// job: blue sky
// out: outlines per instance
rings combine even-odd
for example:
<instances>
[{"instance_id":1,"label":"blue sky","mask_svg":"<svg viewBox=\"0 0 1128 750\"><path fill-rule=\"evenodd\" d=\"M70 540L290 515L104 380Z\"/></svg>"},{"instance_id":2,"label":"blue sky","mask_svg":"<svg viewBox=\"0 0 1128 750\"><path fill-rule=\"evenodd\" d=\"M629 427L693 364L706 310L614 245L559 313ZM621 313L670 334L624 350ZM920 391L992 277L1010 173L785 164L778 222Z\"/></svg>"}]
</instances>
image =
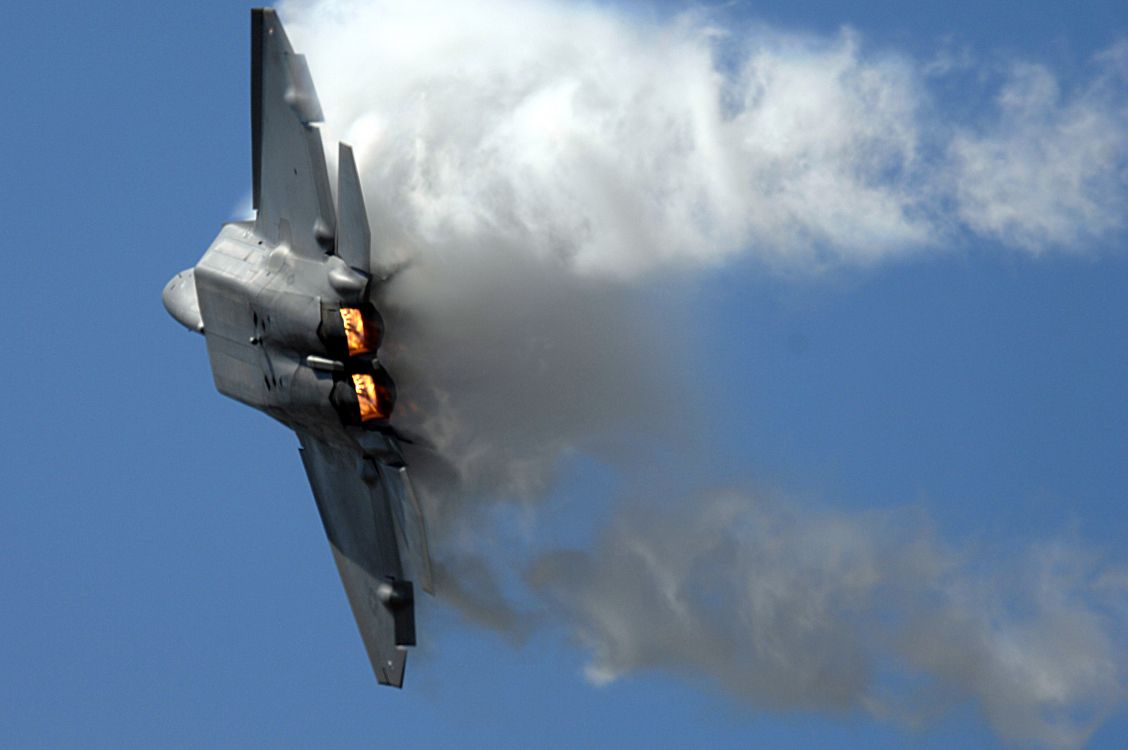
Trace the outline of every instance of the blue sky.
<instances>
[{"instance_id":1,"label":"blue sky","mask_svg":"<svg viewBox=\"0 0 1128 750\"><path fill-rule=\"evenodd\" d=\"M0 280L10 310L3 395L6 500L0 507L0 690L0 738L11 747L435 745L882 747L1006 747L1006 700L993 712L972 679L913 661L875 639L847 640L870 658L869 688L841 707L778 700L741 671L695 659L692 642L620 639L598 627L603 582L645 585L644 574L603 553L624 540L662 545L662 520L694 518L697 498L734 488L768 520L807 538L829 527L866 550L905 562L906 541L923 544L952 566L910 596L967 591L973 615L1051 555L1052 612L1035 595L983 616L989 634L1054 655L1095 634L1112 647L1109 685L1124 691L1125 565L1128 424L1127 265L1123 227L1125 139L1113 136L1090 167L1104 192L1065 211L1066 193L1019 222L987 210L1001 193L990 180L933 190L947 172L1033 120L1061 130L1074 121L1054 113L1084 106L1125 125L1126 79L1112 74L1100 89L1097 56L1128 36L1128 14L1120 4L934 3L907 10L895 2L735 4L709 17L730 33L729 50L770 49L784 74L795 59L844 60L904 93L902 73L928 89L916 112L922 168L886 137L901 120L895 105L872 116L889 126L864 142L895 161L888 182L869 183L893 217L879 227L846 221L856 240L822 236L819 212L838 203L764 202L756 191L707 204L718 220L654 245L670 252L666 260L602 242L597 212L589 244L568 245L582 280L606 271L628 314L670 316L662 370L685 400L655 423L625 420L601 433L547 411L529 430L564 424L560 445L550 440L545 488L516 498L512 482L465 533L489 532L468 548L485 559L523 621L523 639L473 623L471 612L441 599L423 604L404 692L379 688L372 677L327 548L290 433L214 391L202 341L183 332L163 311L158 295L171 274L194 263L249 190L247 7L218 2L184 5L127 3L14 6L1 30L7 112L3 149L9 267ZM328 54L335 38L311 11L293 28L337 133L362 139L364 119L346 110L348 78ZM450 229L440 208L465 205L415 202L397 231L416 242L536 241L535 223L491 236L507 202ZM999 104L1018 63L1051 74L1060 95L1047 107L1000 114ZM1086 747L1120 747L1128 722L1113 689ZM706 597L723 620L738 573L755 583L758 567L723 567L708 555L695 560L725 585ZM662 25L685 6L666 4L616 14L611 31ZM855 612L831 584L831 598L869 625L919 612L908 605L875 603ZM510 361L487 335L482 358L444 364L437 378L466 367L509 369ZM551 584L558 549L579 550L585 581ZM553 183L535 183L530 212L557 205ZM573 215L547 213L546 225L570 240ZM800 581L786 554L766 562L785 581ZM634 329L622 322L592 344L607 349ZM750 224L731 210L749 196L762 210ZM616 368L587 362L576 377L611 378ZM541 287L588 293L587 282L550 279ZM608 685L584 679L592 664L618 673ZM857 58L841 55L844 24L857 35ZM389 175L371 173L364 184L370 200ZM1070 719L1086 709L1069 703L1046 709ZM482 478L466 480L479 500L492 486ZM863 698L894 696L883 714ZM748 657L736 626L734 661ZM638 340L654 338L653 322L640 326ZM1019 746L1053 737L1044 727ZM472 142L452 133L451 149Z\"/></svg>"}]
</instances>

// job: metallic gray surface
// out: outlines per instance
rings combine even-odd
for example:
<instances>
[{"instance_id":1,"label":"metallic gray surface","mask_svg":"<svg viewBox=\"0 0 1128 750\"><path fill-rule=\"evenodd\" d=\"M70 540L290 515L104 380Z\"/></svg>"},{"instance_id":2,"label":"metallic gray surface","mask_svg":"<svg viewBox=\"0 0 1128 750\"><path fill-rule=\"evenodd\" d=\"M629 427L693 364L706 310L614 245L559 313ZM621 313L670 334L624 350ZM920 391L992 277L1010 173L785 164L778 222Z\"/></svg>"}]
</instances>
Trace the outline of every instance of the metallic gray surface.
<instances>
[{"instance_id":1,"label":"metallic gray surface","mask_svg":"<svg viewBox=\"0 0 1128 750\"><path fill-rule=\"evenodd\" d=\"M299 432L302 458L335 559L374 671L380 683L401 687L406 656L401 647L415 644L413 621L410 638L396 638L396 620L412 616L401 609L390 608L380 589L387 582L404 580L390 498L378 481L366 481L359 462L372 461Z\"/></svg>"},{"instance_id":2,"label":"metallic gray surface","mask_svg":"<svg viewBox=\"0 0 1128 750\"><path fill-rule=\"evenodd\" d=\"M166 309L172 317L191 331L203 333L204 327L198 303L193 269L188 269L177 274L167 284L162 294L162 300Z\"/></svg>"},{"instance_id":3,"label":"metallic gray surface","mask_svg":"<svg viewBox=\"0 0 1128 750\"><path fill-rule=\"evenodd\" d=\"M161 295L168 312L187 329L204 334L215 385L221 393L267 414L298 433L302 458L339 573L376 677L381 684L402 686L407 647L415 644L413 587L406 573L413 573L427 592L433 591L431 569L422 514L409 479L398 435L386 416L363 424L346 421L330 396L336 392L352 393L352 373L372 368L376 353L331 352L323 335L323 316L342 306L367 306L375 283L370 277L370 233L352 150L342 144L339 190L341 225L337 225L317 122L322 113L304 58L295 54L273 9L252 10L252 123L255 221L226 223L195 267L175 275Z\"/></svg>"},{"instance_id":4,"label":"metallic gray surface","mask_svg":"<svg viewBox=\"0 0 1128 750\"><path fill-rule=\"evenodd\" d=\"M313 124L321 120L321 109L304 58L295 54L282 26L272 9L252 10L261 18L261 23L253 23L252 28L261 27L260 51L262 61L251 66L261 74L261 100L253 110L260 115L260 122L251 126L258 135L256 164L261 172L254 179L257 186L255 231L270 244L289 244L296 255L316 259L331 249L335 228L335 218L320 134Z\"/></svg>"},{"instance_id":5,"label":"metallic gray surface","mask_svg":"<svg viewBox=\"0 0 1128 750\"><path fill-rule=\"evenodd\" d=\"M339 219L337 243L337 254L353 268L364 273L370 273L370 254L371 238L357 169L352 150L348 145L341 143L339 147L338 172L338 197Z\"/></svg>"}]
</instances>

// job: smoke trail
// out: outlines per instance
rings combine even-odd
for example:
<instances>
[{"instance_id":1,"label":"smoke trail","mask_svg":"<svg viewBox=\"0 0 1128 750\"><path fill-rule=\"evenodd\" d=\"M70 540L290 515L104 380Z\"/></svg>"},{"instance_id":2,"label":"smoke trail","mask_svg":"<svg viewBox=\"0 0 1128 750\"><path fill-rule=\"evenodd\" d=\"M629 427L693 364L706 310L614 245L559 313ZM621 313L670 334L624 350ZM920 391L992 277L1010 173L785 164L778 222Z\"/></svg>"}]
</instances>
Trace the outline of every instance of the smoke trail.
<instances>
[{"instance_id":1,"label":"smoke trail","mask_svg":"<svg viewBox=\"0 0 1128 750\"><path fill-rule=\"evenodd\" d=\"M519 634L530 622L499 579L497 509L518 507L531 519L564 460L577 455L624 456L668 439L704 440L707 432L694 422L676 279L746 257L777 273L799 275L874 263L984 238L1021 252L1075 251L1121 233L1128 188L1128 44L1113 48L1094 61L1090 81L1068 88L1043 66L1024 63L1003 71L990 110L959 121L944 119L929 87L955 66L867 50L852 31L824 39L745 25L733 31L702 12L662 22L554 0L394 1L321 0L282 7L290 36L309 59L328 121L325 134L354 144L380 263L401 269L382 294L390 331L386 358L401 387L399 419L430 446L411 455L436 544L441 595L476 622ZM1078 745L1124 692L1116 633L1124 630L1123 588L1063 547L1029 552L1030 570L1009 572L961 557L914 525L902 542L889 529L905 521L813 511L733 494L703 498L689 514L674 503L622 508L592 549L553 553L533 549L527 588L571 623L595 654L589 676L598 681L646 667L711 679L758 705L826 710L863 706L877 715L912 716L910 694L883 695L874 670L885 663L959 696L975 698L1002 735L1062 747ZM592 571L583 585L561 584L568 568Z\"/></svg>"},{"instance_id":2,"label":"smoke trail","mask_svg":"<svg viewBox=\"0 0 1128 750\"><path fill-rule=\"evenodd\" d=\"M1055 747L1079 747L1123 697L1123 634L1116 635L1128 598L1124 580L1076 551L1076 545L1059 543L1030 547L1010 567L958 553L936 541L922 520L905 513L846 514L795 506L731 492L701 496L688 503L624 507L593 550L547 553L530 570L529 579L573 625L594 656L587 675L598 684L637 669L659 669L694 677L706 677L759 706L840 711L861 708L911 724L969 695L977 700L992 726L1006 739ZM874 673L890 662L919 682L890 695Z\"/></svg>"}]
</instances>

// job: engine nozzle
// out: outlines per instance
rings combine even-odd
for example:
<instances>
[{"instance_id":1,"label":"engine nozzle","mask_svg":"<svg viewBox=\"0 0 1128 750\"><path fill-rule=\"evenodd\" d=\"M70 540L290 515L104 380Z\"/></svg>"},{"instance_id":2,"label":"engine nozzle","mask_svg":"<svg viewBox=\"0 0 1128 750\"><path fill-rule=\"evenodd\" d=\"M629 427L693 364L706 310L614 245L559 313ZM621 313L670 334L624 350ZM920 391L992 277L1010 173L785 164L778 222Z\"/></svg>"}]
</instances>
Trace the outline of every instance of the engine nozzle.
<instances>
[{"instance_id":1,"label":"engine nozzle","mask_svg":"<svg viewBox=\"0 0 1128 750\"><path fill-rule=\"evenodd\" d=\"M345 424L360 425L385 421L390 417L396 401L396 389L391 377L382 366L375 364L369 372L359 372L344 376L334 384L330 397L331 402Z\"/></svg>"}]
</instances>

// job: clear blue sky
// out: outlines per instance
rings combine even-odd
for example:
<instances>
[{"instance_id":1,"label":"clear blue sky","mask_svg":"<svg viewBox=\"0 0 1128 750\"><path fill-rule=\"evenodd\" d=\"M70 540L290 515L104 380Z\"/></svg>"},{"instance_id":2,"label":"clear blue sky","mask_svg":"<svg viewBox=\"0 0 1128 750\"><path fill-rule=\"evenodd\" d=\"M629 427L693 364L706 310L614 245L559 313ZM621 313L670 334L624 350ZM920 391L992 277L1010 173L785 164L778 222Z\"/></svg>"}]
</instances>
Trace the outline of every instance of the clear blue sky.
<instances>
[{"instance_id":1,"label":"clear blue sky","mask_svg":"<svg viewBox=\"0 0 1128 750\"><path fill-rule=\"evenodd\" d=\"M922 731L907 730L856 709L839 713L775 710L728 695L702 674L641 670L600 688L582 678L589 655L563 623L549 622L517 648L433 601L422 605L405 691L378 688L368 667L318 520L292 435L266 418L215 393L202 341L183 332L162 310L159 292L171 274L194 263L249 188L248 8L228 1L184 4L126 2L14 4L0 26L5 119L2 148L7 267L0 280L5 306L0 535L0 745L7 747L455 746L994 747L1002 743L973 701L959 699ZM924 510L946 546L981 548L987 558L1058 537L1118 567L1127 564L1128 518L1122 501L1128 484L1128 237L1113 230L1039 257L965 231L955 249L795 280L744 260L700 276L685 308L703 393L705 473L724 483L749 480L844 511L909 506ZM941 49L969 49L976 60L1028 59L1054 69L1064 84L1086 78L1089 58L1128 35L1128 11L1122 3L892 2L835 3L794 1L736 5L733 16L823 35L849 23L869 47L927 61ZM580 458L559 493L577 497L560 522L606 514L608 479ZM1119 704L1087 746L1122 748L1128 717ZM937 88L940 107L980 106L957 90ZM1121 608L1107 626L1121 645L1128 614Z\"/></svg>"}]
</instances>

